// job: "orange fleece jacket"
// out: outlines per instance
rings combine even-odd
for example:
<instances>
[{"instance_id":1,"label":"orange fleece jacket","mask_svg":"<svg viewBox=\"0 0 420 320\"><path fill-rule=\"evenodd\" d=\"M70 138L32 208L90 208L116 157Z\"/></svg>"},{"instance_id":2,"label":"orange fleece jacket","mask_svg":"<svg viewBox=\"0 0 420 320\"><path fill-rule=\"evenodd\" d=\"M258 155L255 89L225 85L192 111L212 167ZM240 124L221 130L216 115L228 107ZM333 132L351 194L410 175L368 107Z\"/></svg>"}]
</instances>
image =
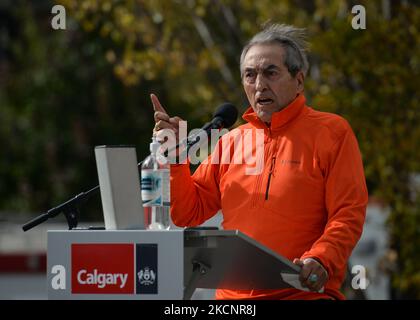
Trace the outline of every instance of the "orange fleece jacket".
<instances>
[{"instance_id":1,"label":"orange fleece jacket","mask_svg":"<svg viewBox=\"0 0 420 320\"><path fill-rule=\"evenodd\" d=\"M242 116L248 123L229 132L226 136L231 137L253 132L252 152L254 156L263 157L262 173L255 175L246 174L245 168L252 165L228 163L215 164L210 162L218 157L216 152L209 156L208 164L202 163L191 177L188 164L171 165L171 218L177 226L198 226L221 210L223 214L223 230L237 229L288 259L313 257L322 263L330 276L323 293L307 292L295 289L265 290L216 290L216 299L294 299L345 298L339 290L344 280L348 259L362 232L368 198L361 156L355 136L347 121L338 115L316 111L305 105L305 95L300 95L282 110L273 114L271 126L267 127L250 108ZM231 156L237 147L231 140L228 147L222 147L222 138L216 148L222 157ZM255 129L263 129L264 136L263 154L256 154Z\"/></svg>"}]
</instances>

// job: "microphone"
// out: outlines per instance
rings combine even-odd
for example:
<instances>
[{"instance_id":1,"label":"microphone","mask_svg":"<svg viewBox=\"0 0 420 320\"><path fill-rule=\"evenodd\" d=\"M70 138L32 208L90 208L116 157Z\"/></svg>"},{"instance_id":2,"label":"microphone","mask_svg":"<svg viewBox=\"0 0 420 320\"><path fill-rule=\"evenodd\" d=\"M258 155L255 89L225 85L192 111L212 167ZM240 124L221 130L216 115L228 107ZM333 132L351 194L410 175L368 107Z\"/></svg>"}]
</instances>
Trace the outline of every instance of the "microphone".
<instances>
[{"instance_id":1,"label":"microphone","mask_svg":"<svg viewBox=\"0 0 420 320\"><path fill-rule=\"evenodd\" d=\"M201 129L201 130L205 131L207 136L209 135L212 129L217 129L228 128L232 126L236 122L238 115L238 110L233 104L229 103L223 103L218 107L213 115L213 119L205 124ZM187 137L187 146L190 147L198 142L199 133L194 135Z\"/></svg>"},{"instance_id":2,"label":"microphone","mask_svg":"<svg viewBox=\"0 0 420 320\"><path fill-rule=\"evenodd\" d=\"M209 122L208 122L200 129L198 133L188 136L181 141L175 146L164 151L163 150L163 154L166 158L169 153L173 152L183 146L187 148L182 152L187 152L193 145L200 141L203 131L208 138L212 129L230 128L236 121L238 114L237 108L233 104L229 103L223 103L218 107L213 115L213 119Z\"/></svg>"}]
</instances>

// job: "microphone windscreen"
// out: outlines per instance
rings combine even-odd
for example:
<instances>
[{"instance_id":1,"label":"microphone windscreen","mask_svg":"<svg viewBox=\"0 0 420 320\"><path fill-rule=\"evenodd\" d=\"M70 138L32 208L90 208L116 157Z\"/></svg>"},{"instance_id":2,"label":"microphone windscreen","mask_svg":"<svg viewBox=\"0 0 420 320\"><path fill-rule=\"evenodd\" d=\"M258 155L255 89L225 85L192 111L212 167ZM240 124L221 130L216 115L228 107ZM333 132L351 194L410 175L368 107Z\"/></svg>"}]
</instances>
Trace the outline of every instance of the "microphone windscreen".
<instances>
[{"instance_id":1,"label":"microphone windscreen","mask_svg":"<svg viewBox=\"0 0 420 320\"><path fill-rule=\"evenodd\" d=\"M236 107L232 104L230 103L224 103L218 107L214 114L214 118L219 117L223 119L224 127L227 128L231 127L236 121L238 116L238 111Z\"/></svg>"}]
</instances>

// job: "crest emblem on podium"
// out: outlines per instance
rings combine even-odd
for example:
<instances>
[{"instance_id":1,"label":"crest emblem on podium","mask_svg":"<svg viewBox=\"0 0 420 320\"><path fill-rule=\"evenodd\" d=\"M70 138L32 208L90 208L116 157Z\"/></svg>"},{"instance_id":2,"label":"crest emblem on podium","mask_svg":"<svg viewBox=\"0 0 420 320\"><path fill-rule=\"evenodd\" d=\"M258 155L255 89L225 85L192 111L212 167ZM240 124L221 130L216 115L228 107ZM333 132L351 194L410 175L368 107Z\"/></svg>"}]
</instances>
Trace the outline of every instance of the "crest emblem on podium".
<instances>
[{"instance_id":1,"label":"crest emblem on podium","mask_svg":"<svg viewBox=\"0 0 420 320\"><path fill-rule=\"evenodd\" d=\"M145 243L147 244L136 244L136 273L133 275L136 275L136 294L158 294L158 285L159 279L158 270L158 248L157 244Z\"/></svg>"},{"instance_id":2,"label":"crest emblem on podium","mask_svg":"<svg viewBox=\"0 0 420 320\"><path fill-rule=\"evenodd\" d=\"M148 267L143 268L145 269L140 270L137 274L139 280L141 285L146 285L146 286L155 284L154 283L156 278L156 276L155 272Z\"/></svg>"}]
</instances>

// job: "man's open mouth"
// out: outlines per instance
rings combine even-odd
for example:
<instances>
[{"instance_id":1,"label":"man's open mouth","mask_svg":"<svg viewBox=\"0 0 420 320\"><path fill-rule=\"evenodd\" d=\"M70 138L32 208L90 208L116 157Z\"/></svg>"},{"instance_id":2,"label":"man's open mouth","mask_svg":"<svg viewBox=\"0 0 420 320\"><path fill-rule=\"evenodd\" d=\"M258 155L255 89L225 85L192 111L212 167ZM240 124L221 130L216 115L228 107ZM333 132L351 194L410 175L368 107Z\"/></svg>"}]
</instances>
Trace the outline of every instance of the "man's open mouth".
<instances>
[{"instance_id":1,"label":"man's open mouth","mask_svg":"<svg viewBox=\"0 0 420 320\"><path fill-rule=\"evenodd\" d=\"M273 99L267 98L259 98L258 100L257 98L257 103L261 105L268 105L273 103L274 101Z\"/></svg>"}]
</instances>

